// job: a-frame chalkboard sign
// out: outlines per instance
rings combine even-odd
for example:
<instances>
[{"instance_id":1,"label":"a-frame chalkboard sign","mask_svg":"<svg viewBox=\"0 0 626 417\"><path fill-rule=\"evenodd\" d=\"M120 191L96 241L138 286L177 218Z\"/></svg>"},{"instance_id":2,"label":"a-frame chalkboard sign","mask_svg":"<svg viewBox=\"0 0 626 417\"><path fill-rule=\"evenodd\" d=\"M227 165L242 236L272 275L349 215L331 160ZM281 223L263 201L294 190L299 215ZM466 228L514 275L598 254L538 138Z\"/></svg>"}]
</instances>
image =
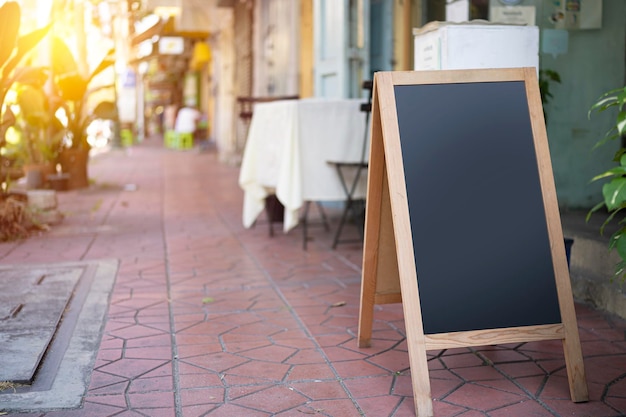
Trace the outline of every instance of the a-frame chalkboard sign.
<instances>
[{"instance_id":1,"label":"a-frame chalkboard sign","mask_svg":"<svg viewBox=\"0 0 626 417\"><path fill-rule=\"evenodd\" d=\"M361 347L370 346L374 305L402 302L405 322L416 412L419 416L433 416L426 350L562 339L572 401L588 401L588 393L540 96L535 68L502 69L404 72L381 72L375 73L358 342Z\"/></svg>"}]
</instances>

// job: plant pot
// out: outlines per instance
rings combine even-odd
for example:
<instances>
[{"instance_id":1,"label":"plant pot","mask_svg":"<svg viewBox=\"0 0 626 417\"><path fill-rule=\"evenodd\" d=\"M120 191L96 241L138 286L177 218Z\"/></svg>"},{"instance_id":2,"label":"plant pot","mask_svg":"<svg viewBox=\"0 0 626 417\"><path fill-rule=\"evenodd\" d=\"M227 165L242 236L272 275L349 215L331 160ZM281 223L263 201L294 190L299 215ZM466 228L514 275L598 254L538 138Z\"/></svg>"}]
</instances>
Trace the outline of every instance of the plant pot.
<instances>
[{"instance_id":1,"label":"plant pot","mask_svg":"<svg viewBox=\"0 0 626 417\"><path fill-rule=\"evenodd\" d=\"M59 156L59 162L61 165L63 173L69 174L69 177L67 181L67 189L71 190L76 189L85 188L89 186L88 170L89 150L87 149L79 148L77 149L64 149Z\"/></svg>"},{"instance_id":2,"label":"plant pot","mask_svg":"<svg viewBox=\"0 0 626 417\"><path fill-rule=\"evenodd\" d=\"M69 184L70 174L66 173L55 173L47 177L50 189L57 191L68 191Z\"/></svg>"},{"instance_id":3,"label":"plant pot","mask_svg":"<svg viewBox=\"0 0 626 417\"><path fill-rule=\"evenodd\" d=\"M564 238L564 242L565 246L567 263L569 269L571 256L571 251L574 241L574 239L570 238Z\"/></svg>"},{"instance_id":4,"label":"plant pot","mask_svg":"<svg viewBox=\"0 0 626 417\"><path fill-rule=\"evenodd\" d=\"M55 167L53 163L43 163L39 164L25 164L23 167L23 171L26 178L26 189L40 189L47 188L48 184L47 179L48 175L51 175L55 173Z\"/></svg>"}]
</instances>

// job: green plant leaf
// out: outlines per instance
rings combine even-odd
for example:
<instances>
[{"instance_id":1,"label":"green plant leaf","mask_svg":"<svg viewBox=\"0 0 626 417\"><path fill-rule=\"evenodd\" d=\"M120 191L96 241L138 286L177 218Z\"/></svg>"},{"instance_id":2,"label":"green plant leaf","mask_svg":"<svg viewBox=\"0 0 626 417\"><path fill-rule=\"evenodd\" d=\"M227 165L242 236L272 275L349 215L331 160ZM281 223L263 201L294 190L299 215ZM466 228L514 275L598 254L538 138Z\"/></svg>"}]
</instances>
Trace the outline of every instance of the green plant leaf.
<instances>
[{"instance_id":1,"label":"green plant leaf","mask_svg":"<svg viewBox=\"0 0 626 417\"><path fill-rule=\"evenodd\" d=\"M113 50L110 50L107 54L94 70L90 75L88 79L88 83L92 81L96 76L108 68L114 65L115 61L112 57Z\"/></svg>"},{"instance_id":2,"label":"green plant leaf","mask_svg":"<svg viewBox=\"0 0 626 417\"><path fill-rule=\"evenodd\" d=\"M104 119L114 120L117 116L117 107L115 103L110 101L103 101L98 104L93 111L93 115L95 118Z\"/></svg>"},{"instance_id":3,"label":"green plant leaf","mask_svg":"<svg viewBox=\"0 0 626 417\"><path fill-rule=\"evenodd\" d=\"M626 200L626 178L622 177L618 177L613 179L609 182L603 185L602 190L603 196L608 210L611 211L616 209L620 207Z\"/></svg>"},{"instance_id":4,"label":"green plant leaf","mask_svg":"<svg viewBox=\"0 0 626 417\"><path fill-rule=\"evenodd\" d=\"M605 202L601 202L597 204L589 210L586 216L586 221L587 223L590 219L593 213L594 213L600 209L605 206Z\"/></svg>"},{"instance_id":5,"label":"green plant leaf","mask_svg":"<svg viewBox=\"0 0 626 417\"><path fill-rule=\"evenodd\" d=\"M0 68L2 68L14 51L19 31L21 15L21 10L18 3L12 1L6 2L0 7Z\"/></svg>"},{"instance_id":6,"label":"green plant leaf","mask_svg":"<svg viewBox=\"0 0 626 417\"><path fill-rule=\"evenodd\" d=\"M609 177L616 176L625 175L626 173L626 166L618 166L606 171L603 173L596 176L592 178L591 182L601 179Z\"/></svg>"},{"instance_id":7,"label":"green plant leaf","mask_svg":"<svg viewBox=\"0 0 626 417\"><path fill-rule=\"evenodd\" d=\"M603 235L606 227L612 220L616 215L618 213L621 211L621 208L611 212L609 216L607 217L603 223L600 228L600 234Z\"/></svg>"},{"instance_id":8,"label":"green plant leaf","mask_svg":"<svg viewBox=\"0 0 626 417\"><path fill-rule=\"evenodd\" d=\"M617 232L613 235L612 239L614 243L614 247L617 252L622 259L626 259L626 233L625 235L626 229L623 228Z\"/></svg>"},{"instance_id":9,"label":"green plant leaf","mask_svg":"<svg viewBox=\"0 0 626 417\"><path fill-rule=\"evenodd\" d=\"M51 39L52 72L56 75L78 74L79 70L73 55L66 43L60 38L54 35Z\"/></svg>"},{"instance_id":10,"label":"green plant leaf","mask_svg":"<svg viewBox=\"0 0 626 417\"><path fill-rule=\"evenodd\" d=\"M204 297L202 300L202 304L209 304L215 301L214 298L210 297Z\"/></svg>"},{"instance_id":11,"label":"green plant leaf","mask_svg":"<svg viewBox=\"0 0 626 417\"><path fill-rule=\"evenodd\" d=\"M58 77L56 84L59 89L61 97L65 99L72 101L82 101L86 93L88 84L86 80L76 73L64 75Z\"/></svg>"},{"instance_id":12,"label":"green plant leaf","mask_svg":"<svg viewBox=\"0 0 626 417\"><path fill-rule=\"evenodd\" d=\"M17 43L17 51L5 66L3 74L10 74L17 66L27 53L31 51L48 33L51 27L51 23L41 28L40 28L18 38Z\"/></svg>"},{"instance_id":13,"label":"green plant leaf","mask_svg":"<svg viewBox=\"0 0 626 417\"><path fill-rule=\"evenodd\" d=\"M617 130L619 135L622 136L626 134L626 111L620 111L617 117L616 122Z\"/></svg>"},{"instance_id":14,"label":"green plant leaf","mask_svg":"<svg viewBox=\"0 0 626 417\"><path fill-rule=\"evenodd\" d=\"M18 83L40 88L44 85L48 78L48 69L43 67L18 67L14 72L13 80Z\"/></svg>"},{"instance_id":15,"label":"green plant leaf","mask_svg":"<svg viewBox=\"0 0 626 417\"><path fill-rule=\"evenodd\" d=\"M609 174L614 176L618 176L626 174L626 167L621 165L616 167L615 167L608 170L604 173L609 173Z\"/></svg>"}]
</instances>

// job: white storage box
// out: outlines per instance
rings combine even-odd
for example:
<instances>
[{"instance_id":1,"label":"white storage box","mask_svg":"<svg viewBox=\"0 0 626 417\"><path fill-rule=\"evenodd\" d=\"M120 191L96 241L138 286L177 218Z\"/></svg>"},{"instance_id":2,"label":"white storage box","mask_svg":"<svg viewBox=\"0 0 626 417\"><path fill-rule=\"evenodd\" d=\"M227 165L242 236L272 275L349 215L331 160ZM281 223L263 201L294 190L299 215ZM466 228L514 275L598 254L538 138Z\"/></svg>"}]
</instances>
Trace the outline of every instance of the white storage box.
<instances>
[{"instance_id":1,"label":"white storage box","mask_svg":"<svg viewBox=\"0 0 626 417\"><path fill-rule=\"evenodd\" d=\"M413 30L414 38L414 70L435 70L534 67L538 69L539 63L539 28L535 26L527 26L494 24L484 21L474 21L462 23L442 22L432 22L421 28Z\"/></svg>"}]
</instances>

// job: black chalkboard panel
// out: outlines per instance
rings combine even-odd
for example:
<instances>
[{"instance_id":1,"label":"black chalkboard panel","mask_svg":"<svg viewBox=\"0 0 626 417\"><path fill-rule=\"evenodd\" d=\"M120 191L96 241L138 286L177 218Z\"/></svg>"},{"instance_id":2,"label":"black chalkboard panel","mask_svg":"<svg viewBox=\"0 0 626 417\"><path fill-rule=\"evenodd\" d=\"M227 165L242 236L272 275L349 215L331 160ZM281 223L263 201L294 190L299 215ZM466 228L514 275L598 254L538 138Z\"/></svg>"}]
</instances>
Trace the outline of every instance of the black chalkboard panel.
<instances>
[{"instance_id":1,"label":"black chalkboard panel","mask_svg":"<svg viewBox=\"0 0 626 417\"><path fill-rule=\"evenodd\" d=\"M524 81L441 84L395 85L394 89L412 233L424 332L428 334L560 323L561 319L544 207Z\"/></svg>"}]
</instances>

